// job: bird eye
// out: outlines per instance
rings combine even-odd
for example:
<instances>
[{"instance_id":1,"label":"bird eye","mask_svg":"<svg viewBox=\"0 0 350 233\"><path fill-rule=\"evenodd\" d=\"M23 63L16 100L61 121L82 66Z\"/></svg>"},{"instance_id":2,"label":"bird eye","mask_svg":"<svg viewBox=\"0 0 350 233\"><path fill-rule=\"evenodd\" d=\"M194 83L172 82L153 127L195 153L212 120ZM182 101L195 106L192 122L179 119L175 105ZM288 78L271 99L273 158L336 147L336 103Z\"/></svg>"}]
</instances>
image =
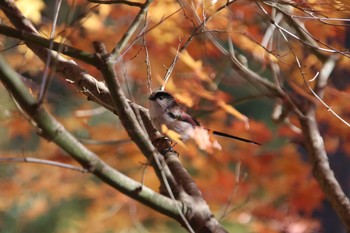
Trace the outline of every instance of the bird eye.
<instances>
[{"instance_id":1,"label":"bird eye","mask_svg":"<svg viewBox=\"0 0 350 233\"><path fill-rule=\"evenodd\" d=\"M158 98L161 100L165 99L164 98L164 96L159 96Z\"/></svg>"}]
</instances>

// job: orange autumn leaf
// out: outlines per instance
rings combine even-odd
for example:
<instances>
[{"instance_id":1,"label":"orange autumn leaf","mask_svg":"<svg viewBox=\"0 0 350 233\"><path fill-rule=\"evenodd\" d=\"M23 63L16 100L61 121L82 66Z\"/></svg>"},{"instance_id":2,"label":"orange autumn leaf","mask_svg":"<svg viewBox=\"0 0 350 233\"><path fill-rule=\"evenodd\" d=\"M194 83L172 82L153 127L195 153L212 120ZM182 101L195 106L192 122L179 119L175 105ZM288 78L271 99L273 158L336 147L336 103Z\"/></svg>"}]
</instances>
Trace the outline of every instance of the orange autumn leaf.
<instances>
[{"instance_id":1,"label":"orange autumn leaf","mask_svg":"<svg viewBox=\"0 0 350 233\"><path fill-rule=\"evenodd\" d=\"M306 179L302 182L294 189L294 194L291 198L291 202L293 203L293 206L301 211L308 213L306 214L311 214L314 209L319 208L324 197L324 193L321 190L318 183L313 179Z\"/></svg>"},{"instance_id":2,"label":"orange autumn leaf","mask_svg":"<svg viewBox=\"0 0 350 233\"><path fill-rule=\"evenodd\" d=\"M9 137L13 138L14 137L21 135L21 136L26 137L30 136L33 131L33 126L25 119L21 117L17 118L13 118L9 123L8 121L9 131Z\"/></svg>"}]
</instances>

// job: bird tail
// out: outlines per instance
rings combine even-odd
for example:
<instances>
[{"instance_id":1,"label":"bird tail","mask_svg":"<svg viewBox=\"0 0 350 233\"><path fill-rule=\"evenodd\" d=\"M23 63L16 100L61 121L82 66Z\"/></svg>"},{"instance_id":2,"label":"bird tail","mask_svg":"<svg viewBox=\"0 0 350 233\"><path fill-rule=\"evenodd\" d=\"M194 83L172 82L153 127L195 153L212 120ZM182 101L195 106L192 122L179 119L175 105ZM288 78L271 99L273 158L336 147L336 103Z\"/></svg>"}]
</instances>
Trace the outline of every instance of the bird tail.
<instances>
[{"instance_id":1,"label":"bird tail","mask_svg":"<svg viewBox=\"0 0 350 233\"><path fill-rule=\"evenodd\" d=\"M257 145L261 145L261 143L256 142L252 140L243 138L236 136L228 134L221 132L208 129L211 132L215 135L223 137L231 138L232 139L241 141Z\"/></svg>"}]
</instances>

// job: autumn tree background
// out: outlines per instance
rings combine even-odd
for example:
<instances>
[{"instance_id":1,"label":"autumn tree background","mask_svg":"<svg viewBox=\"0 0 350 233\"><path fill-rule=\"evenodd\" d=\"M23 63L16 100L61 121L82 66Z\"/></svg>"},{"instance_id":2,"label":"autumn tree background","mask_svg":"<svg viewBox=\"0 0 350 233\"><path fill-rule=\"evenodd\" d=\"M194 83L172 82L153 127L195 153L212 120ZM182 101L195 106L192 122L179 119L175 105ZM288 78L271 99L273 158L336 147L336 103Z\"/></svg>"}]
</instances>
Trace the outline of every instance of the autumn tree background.
<instances>
[{"instance_id":1,"label":"autumn tree background","mask_svg":"<svg viewBox=\"0 0 350 233\"><path fill-rule=\"evenodd\" d=\"M5 0L0 2L1 16L0 97L0 232L286 232L291 233L324 232L345 232L350 230L350 204L348 199L350 187L349 104L349 61L350 33L349 28L350 2L326 0L320 1L150 1L144 2L79 0L47 1ZM150 91L158 89L164 82L168 78L165 88L206 127L261 142L262 147L218 137L223 151L201 151L194 142L175 145L161 138L150 123L147 110Z\"/></svg>"}]
</instances>

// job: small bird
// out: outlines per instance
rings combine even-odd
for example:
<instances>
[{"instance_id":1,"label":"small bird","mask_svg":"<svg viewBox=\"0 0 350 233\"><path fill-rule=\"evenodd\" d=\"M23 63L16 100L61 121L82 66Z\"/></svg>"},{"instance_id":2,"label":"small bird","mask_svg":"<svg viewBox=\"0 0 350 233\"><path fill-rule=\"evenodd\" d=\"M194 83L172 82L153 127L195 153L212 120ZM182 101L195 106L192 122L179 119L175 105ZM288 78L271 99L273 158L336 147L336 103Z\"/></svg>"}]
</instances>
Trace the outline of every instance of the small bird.
<instances>
[{"instance_id":1,"label":"small bird","mask_svg":"<svg viewBox=\"0 0 350 233\"><path fill-rule=\"evenodd\" d=\"M150 104L150 116L154 125L158 131L162 132L162 125L165 125L169 129L174 131L181 136L181 140L185 141L191 138L198 137L198 133L201 134L200 137L202 140L204 135L209 141L209 131L216 135L259 145L261 144L251 140L216 131L210 130L205 128L197 121L188 114L186 112L184 107L180 105L172 95L165 91L159 90L154 92L149 96Z\"/></svg>"}]
</instances>

